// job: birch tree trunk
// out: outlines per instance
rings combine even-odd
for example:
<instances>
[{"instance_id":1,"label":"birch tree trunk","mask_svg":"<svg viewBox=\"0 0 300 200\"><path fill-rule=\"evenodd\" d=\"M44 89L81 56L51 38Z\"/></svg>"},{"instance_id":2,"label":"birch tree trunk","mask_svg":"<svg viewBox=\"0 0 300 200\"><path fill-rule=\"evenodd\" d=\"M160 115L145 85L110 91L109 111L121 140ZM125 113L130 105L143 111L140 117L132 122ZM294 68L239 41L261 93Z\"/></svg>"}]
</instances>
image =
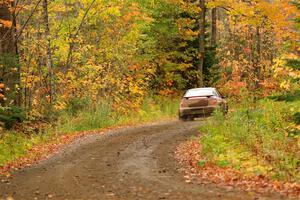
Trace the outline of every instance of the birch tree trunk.
<instances>
[{"instance_id":1,"label":"birch tree trunk","mask_svg":"<svg viewBox=\"0 0 300 200\"><path fill-rule=\"evenodd\" d=\"M46 65L48 70L49 78L49 83L48 87L49 91L50 103L52 105L54 98L54 78L53 69L51 45L51 38L49 24L48 5L48 0L43 0L43 6L44 24L45 29L46 47Z\"/></svg>"}]
</instances>

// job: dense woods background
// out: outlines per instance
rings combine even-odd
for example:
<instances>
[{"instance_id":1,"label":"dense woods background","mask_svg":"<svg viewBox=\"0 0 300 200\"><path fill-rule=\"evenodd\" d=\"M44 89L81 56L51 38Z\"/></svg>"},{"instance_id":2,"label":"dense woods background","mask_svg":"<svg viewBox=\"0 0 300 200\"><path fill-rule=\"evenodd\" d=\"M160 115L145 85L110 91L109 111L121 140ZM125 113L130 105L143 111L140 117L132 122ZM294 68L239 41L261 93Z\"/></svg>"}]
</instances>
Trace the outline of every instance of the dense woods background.
<instances>
[{"instance_id":1,"label":"dense woods background","mask_svg":"<svg viewBox=\"0 0 300 200\"><path fill-rule=\"evenodd\" d=\"M300 62L299 32L300 28L300 3L296 0L139 0L0 0L0 127L2 142L11 137L5 130L12 129L17 133L25 132L29 138L45 130L36 124L63 124L63 128L58 131L71 131L98 128L100 124L110 125L116 123L114 118L138 112L142 116L156 115L158 110L175 115L178 103L176 97L188 88L206 86L217 87L236 104L245 100L253 102L278 92L284 96L273 96L273 99L299 98ZM296 102L290 114L295 118L285 116L283 111L278 114L278 118L283 117L288 124L276 124L275 130L292 129L294 137L292 143L295 151L299 148L295 134L299 135L299 109ZM3 152L11 152L12 148L22 145L27 149L37 142L35 138L32 142L5 145ZM295 158L293 169L299 165L299 155L295 153L290 157ZM247 120L253 122L249 117L249 108L254 108L247 104ZM13 159L13 156L2 158L2 162ZM291 179L296 172L292 170L287 176ZM239 128L241 122L235 122ZM85 114L79 114L85 109ZM278 164L278 170L283 168ZM251 147L256 146L254 141ZM265 127L258 124L257 127Z\"/></svg>"},{"instance_id":2,"label":"dense woods background","mask_svg":"<svg viewBox=\"0 0 300 200\"><path fill-rule=\"evenodd\" d=\"M129 1L55 1L42 0L34 1L2 0L0 5L1 13L1 50L1 112L10 107L15 112L25 111L31 118L48 118L58 110L66 109L74 101L107 99L114 104L116 108L129 107L138 108L145 96L154 93L169 95L188 88L203 86L220 86L225 92L239 94L241 87L253 90L259 89L265 93L282 88L289 89L291 79L299 77L297 69L299 65L299 34L295 19L300 16L297 7L299 3L287 0L265 1L242 1L238 0L222 1L217 0L213 1L175 0Z\"/></svg>"}]
</instances>

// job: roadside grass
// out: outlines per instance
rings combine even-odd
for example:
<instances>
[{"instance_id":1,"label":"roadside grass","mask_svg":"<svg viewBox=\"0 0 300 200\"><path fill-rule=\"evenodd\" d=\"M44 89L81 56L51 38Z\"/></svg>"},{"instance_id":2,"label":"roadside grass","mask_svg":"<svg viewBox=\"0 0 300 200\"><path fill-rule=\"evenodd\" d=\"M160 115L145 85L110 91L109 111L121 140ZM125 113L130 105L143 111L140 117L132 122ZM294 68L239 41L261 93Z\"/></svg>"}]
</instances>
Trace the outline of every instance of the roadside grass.
<instances>
[{"instance_id":1,"label":"roadside grass","mask_svg":"<svg viewBox=\"0 0 300 200\"><path fill-rule=\"evenodd\" d=\"M90 106L77 114L75 116L69 112L62 113L57 125L55 132L67 133L74 132L92 130L110 127L110 126L132 124L143 122L148 122L155 121L166 118L171 118L176 116L178 111L179 103L179 99L172 99L164 97L152 97L144 100L139 110L128 111L127 114L120 114L113 110L112 106L104 102L101 102L94 106Z\"/></svg>"},{"instance_id":2,"label":"roadside grass","mask_svg":"<svg viewBox=\"0 0 300 200\"><path fill-rule=\"evenodd\" d=\"M90 131L117 126L137 124L144 122L152 122L175 117L178 111L179 98L155 97L145 99L140 109L136 110L128 111L128 114L120 114L113 110L112 106L109 104L104 102L100 102L95 105L86 102L81 106L73 106L60 113L56 125L47 127L43 132L28 134L11 131L2 132L0 135L0 167L17 159L26 155L29 150L35 146L48 143L50 141L61 136L70 135L83 131Z\"/></svg>"},{"instance_id":3,"label":"roadside grass","mask_svg":"<svg viewBox=\"0 0 300 200\"><path fill-rule=\"evenodd\" d=\"M292 93L287 95L277 96L261 100L255 103L245 101L238 105L226 116L217 111L212 118L208 119L205 126L200 128L203 135L200 140L202 147L202 153L206 158L205 162L210 162L222 167L231 167L241 171L247 176L262 176L270 178L273 180L282 181L295 182L300 183L300 128L299 124L300 102L300 98L296 98ZM300 95L297 91L294 95Z\"/></svg>"}]
</instances>

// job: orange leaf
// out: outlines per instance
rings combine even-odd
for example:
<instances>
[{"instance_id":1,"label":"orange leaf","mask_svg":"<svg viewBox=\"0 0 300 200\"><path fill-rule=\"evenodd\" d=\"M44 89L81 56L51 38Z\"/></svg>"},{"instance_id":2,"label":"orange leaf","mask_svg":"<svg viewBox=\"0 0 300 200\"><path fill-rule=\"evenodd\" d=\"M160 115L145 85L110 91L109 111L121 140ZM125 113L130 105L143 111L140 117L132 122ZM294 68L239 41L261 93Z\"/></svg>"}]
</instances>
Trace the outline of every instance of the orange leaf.
<instances>
[{"instance_id":1,"label":"orange leaf","mask_svg":"<svg viewBox=\"0 0 300 200\"><path fill-rule=\"evenodd\" d=\"M10 28L12 26L12 22L8 20L6 20L0 19L0 23L3 24L4 27Z\"/></svg>"}]
</instances>

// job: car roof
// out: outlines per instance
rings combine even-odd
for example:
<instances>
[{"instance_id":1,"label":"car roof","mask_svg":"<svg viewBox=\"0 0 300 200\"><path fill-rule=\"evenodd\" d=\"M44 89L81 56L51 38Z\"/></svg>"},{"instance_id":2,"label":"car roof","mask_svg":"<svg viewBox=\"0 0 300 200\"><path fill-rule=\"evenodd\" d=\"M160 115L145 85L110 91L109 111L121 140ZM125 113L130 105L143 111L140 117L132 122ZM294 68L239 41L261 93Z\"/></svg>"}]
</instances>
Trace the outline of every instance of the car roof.
<instances>
[{"instance_id":1,"label":"car roof","mask_svg":"<svg viewBox=\"0 0 300 200\"><path fill-rule=\"evenodd\" d=\"M217 91L216 88L208 87L204 87L206 88L195 88L187 90L187 91L184 96L184 97L195 96L201 95L201 93L196 93L199 92L203 92L201 91L205 92L203 94L204 96L213 94L213 92Z\"/></svg>"},{"instance_id":2,"label":"car roof","mask_svg":"<svg viewBox=\"0 0 300 200\"><path fill-rule=\"evenodd\" d=\"M187 90L189 91L194 91L207 90L216 91L216 88L210 87L204 87L202 88L195 88Z\"/></svg>"}]
</instances>

